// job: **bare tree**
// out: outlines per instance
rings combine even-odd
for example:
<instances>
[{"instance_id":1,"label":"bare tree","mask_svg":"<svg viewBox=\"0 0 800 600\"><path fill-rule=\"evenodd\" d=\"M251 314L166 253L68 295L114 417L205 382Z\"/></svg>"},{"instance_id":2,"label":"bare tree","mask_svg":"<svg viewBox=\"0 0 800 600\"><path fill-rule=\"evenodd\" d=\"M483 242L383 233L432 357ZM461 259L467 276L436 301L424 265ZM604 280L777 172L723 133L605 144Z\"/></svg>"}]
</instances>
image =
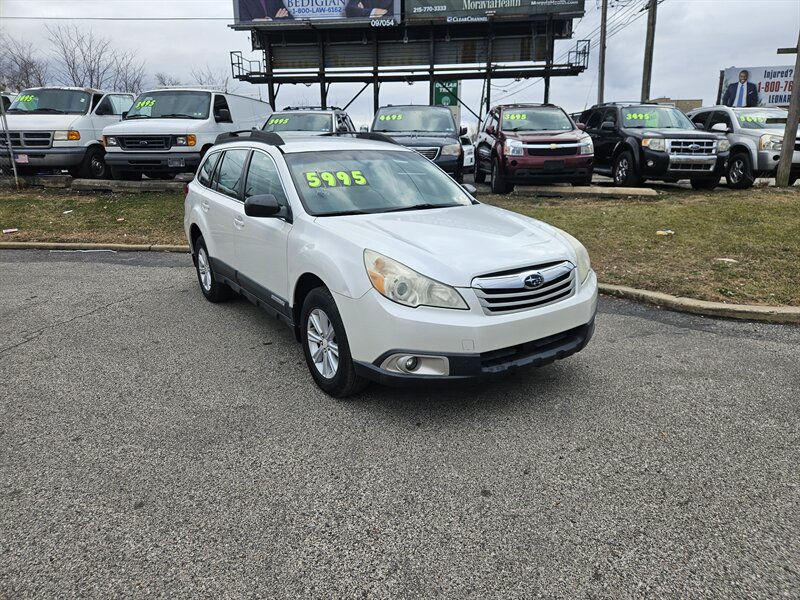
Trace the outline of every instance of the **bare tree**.
<instances>
[{"instance_id":1,"label":"bare tree","mask_svg":"<svg viewBox=\"0 0 800 600\"><path fill-rule=\"evenodd\" d=\"M137 91L141 89L144 76L144 64L135 60L136 54L124 54L114 47L109 39L97 35L91 30L85 31L76 26L60 25L47 28L54 51L57 76L62 84L101 89L113 89L123 91Z\"/></svg>"},{"instance_id":2,"label":"bare tree","mask_svg":"<svg viewBox=\"0 0 800 600\"><path fill-rule=\"evenodd\" d=\"M179 79L175 77L162 72L157 72L159 73L155 73L154 77L157 87L170 87L179 86L183 84Z\"/></svg>"},{"instance_id":3,"label":"bare tree","mask_svg":"<svg viewBox=\"0 0 800 600\"><path fill-rule=\"evenodd\" d=\"M224 92L228 92L229 80L227 73L224 69L218 70L212 69L209 64L200 69L192 69L191 72L192 77L198 86L213 88Z\"/></svg>"},{"instance_id":4,"label":"bare tree","mask_svg":"<svg viewBox=\"0 0 800 600\"><path fill-rule=\"evenodd\" d=\"M32 44L25 44L5 36L0 36L0 88L5 88L11 90L21 90L26 88L46 85L48 77L48 62L35 56Z\"/></svg>"}]
</instances>

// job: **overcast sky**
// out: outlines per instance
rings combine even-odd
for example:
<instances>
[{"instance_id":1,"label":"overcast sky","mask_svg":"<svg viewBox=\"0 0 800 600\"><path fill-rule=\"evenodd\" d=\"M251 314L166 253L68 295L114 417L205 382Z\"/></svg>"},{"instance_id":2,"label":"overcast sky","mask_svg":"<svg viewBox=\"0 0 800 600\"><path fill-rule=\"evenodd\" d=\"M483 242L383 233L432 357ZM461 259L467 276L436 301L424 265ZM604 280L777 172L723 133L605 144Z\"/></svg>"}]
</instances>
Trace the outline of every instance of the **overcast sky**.
<instances>
[{"instance_id":1,"label":"overcast sky","mask_svg":"<svg viewBox=\"0 0 800 600\"><path fill-rule=\"evenodd\" d=\"M49 51L45 24L71 23L112 39L117 46L144 61L147 73L165 72L189 83L191 69L208 65L216 70L230 72L229 51L240 50L253 59L248 32L234 32L226 26L232 20L233 4L231 0L0 0L0 32ZM659 5L651 97L700 98L707 104L715 102L720 68L731 67L794 65L794 56L776 54L776 48L796 45L800 26L800 0L665 0ZM608 39L605 99L639 99L646 20L645 14ZM552 79L550 100L570 111L580 110L597 100L597 48L592 50L589 69L578 77ZM491 100L515 102L542 102L544 86L542 82L496 80ZM427 83L385 84L381 90L381 103L428 103ZM595 0L586 0L586 16L576 24L574 39L556 42L556 58L569 50L577 39L589 37L599 25L600 12ZM317 87L283 86L277 104L319 103ZM367 123L372 114L372 97L370 88L347 109L357 124ZM97 21L88 17L140 18L145 17L213 17L214 21ZM345 105L361 86L340 84L331 86L329 103ZM465 82L461 98L477 112L481 91L481 82ZM266 87L237 82L232 86L235 92L267 96ZM624 20L636 16L625 9L628 4L645 5L644 0L635 2L611 0L610 14L625 10ZM69 21L22 19L17 17L70 17ZM465 125L473 120L467 111L461 111Z\"/></svg>"}]
</instances>

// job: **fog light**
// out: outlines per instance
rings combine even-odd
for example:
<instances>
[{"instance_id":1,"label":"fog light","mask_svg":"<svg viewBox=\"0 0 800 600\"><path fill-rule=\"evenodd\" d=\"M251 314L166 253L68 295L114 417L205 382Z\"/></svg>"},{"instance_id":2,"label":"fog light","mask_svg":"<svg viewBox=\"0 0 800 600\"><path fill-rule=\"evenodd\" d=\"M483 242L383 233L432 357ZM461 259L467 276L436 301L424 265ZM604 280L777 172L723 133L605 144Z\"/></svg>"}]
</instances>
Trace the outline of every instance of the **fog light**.
<instances>
[{"instance_id":1,"label":"fog light","mask_svg":"<svg viewBox=\"0 0 800 600\"><path fill-rule=\"evenodd\" d=\"M653 167L654 165L654 161L650 160L647 161L647 166L649 167Z\"/></svg>"},{"instance_id":2,"label":"fog light","mask_svg":"<svg viewBox=\"0 0 800 600\"><path fill-rule=\"evenodd\" d=\"M409 371L413 371L417 369L419 362L418 357L409 357L405 362L405 369Z\"/></svg>"}]
</instances>

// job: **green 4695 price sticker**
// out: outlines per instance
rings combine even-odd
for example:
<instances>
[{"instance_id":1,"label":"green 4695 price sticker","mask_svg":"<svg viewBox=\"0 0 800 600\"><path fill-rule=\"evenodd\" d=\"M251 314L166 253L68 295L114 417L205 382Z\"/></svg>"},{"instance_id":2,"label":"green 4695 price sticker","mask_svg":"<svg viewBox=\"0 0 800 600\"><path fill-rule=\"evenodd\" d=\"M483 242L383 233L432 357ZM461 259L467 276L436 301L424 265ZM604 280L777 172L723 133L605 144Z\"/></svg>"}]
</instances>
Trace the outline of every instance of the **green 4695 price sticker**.
<instances>
[{"instance_id":1,"label":"green 4695 price sticker","mask_svg":"<svg viewBox=\"0 0 800 600\"><path fill-rule=\"evenodd\" d=\"M398 120L402 120L404 115L400 114L381 114L383 115L379 115L378 120L381 121Z\"/></svg>"},{"instance_id":2,"label":"green 4695 price sticker","mask_svg":"<svg viewBox=\"0 0 800 600\"><path fill-rule=\"evenodd\" d=\"M272 118L268 120L267 124L270 125L279 125L288 124L289 122L289 118L281 118L275 117L277 118Z\"/></svg>"},{"instance_id":3,"label":"green 4695 price sticker","mask_svg":"<svg viewBox=\"0 0 800 600\"><path fill-rule=\"evenodd\" d=\"M347 187L355 185L360 186L368 185L367 179L365 178L360 170L353 170L351 171L339 171L305 172L306 183L310 188L346 186Z\"/></svg>"}]
</instances>

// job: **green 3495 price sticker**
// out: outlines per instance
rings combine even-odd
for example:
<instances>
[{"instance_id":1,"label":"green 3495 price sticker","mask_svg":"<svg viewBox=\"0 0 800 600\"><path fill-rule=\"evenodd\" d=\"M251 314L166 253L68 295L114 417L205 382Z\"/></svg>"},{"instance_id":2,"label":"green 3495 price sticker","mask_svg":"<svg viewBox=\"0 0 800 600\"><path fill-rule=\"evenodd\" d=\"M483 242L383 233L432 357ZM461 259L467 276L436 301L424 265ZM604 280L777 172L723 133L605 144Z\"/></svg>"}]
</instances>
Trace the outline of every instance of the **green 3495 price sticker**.
<instances>
[{"instance_id":1,"label":"green 3495 price sticker","mask_svg":"<svg viewBox=\"0 0 800 600\"><path fill-rule=\"evenodd\" d=\"M368 185L367 181L360 170L354 170L350 171L341 171L305 172L306 183L310 188L346 186L347 187L355 185L360 186Z\"/></svg>"},{"instance_id":2,"label":"green 3495 price sticker","mask_svg":"<svg viewBox=\"0 0 800 600\"><path fill-rule=\"evenodd\" d=\"M383 114L378 117L379 122L380 121L400 120L404 119L402 114Z\"/></svg>"},{"instance_id":3,"label":"green 3495 price sticker","mask_svg":"<svg viewBox=\"0 0 800 600\"><path fill-rule=\"evenodd\" d=\"M655 119L655 113L626 113L626 120L646 120Z\"/></svg>"},{"instance_id":4,"label":"green 3495 price sticker","mask_svg":"<svg viewBox=\"0 0 800 600\"><path fill-rule=\"evenodd\" d=\"M155 106L156 102L156 100L155 100L149 99L151 100L146 100L140 101L136 103L135 108L146 108Z\"/></svg>"},{"instance_id":5,"label":"green 3495 price sticker","mask_svg":"<svg viewBox=\"0 0 800 600\"><path fill-rule=\"evenodd\" d=\"M527 120L527 113L503 113L503 120Z\"/></svg>"},{"instance_id":6,"label":"green 3495 price sticker","mask_svg":"<svg viewBox=\"0 0 800 600\"><path fill-rule=\"evenodd\" d=\"M289 118L272 118L270 119L269 119L267 124L270 125L284 125L289 123Z\"/></svg>"},{"instance_id":7,"label":"green 3495 price sticker","mask_svg":"<svg viewBox=\"0 0 800 600\"><path fill-rule=\"evenodd\" d=\"M741 115L740 120L743 124L744 122L761 123L765 123L767 120L767 118L762 116L751 116Z\"/></svg>"}]
</instances>

